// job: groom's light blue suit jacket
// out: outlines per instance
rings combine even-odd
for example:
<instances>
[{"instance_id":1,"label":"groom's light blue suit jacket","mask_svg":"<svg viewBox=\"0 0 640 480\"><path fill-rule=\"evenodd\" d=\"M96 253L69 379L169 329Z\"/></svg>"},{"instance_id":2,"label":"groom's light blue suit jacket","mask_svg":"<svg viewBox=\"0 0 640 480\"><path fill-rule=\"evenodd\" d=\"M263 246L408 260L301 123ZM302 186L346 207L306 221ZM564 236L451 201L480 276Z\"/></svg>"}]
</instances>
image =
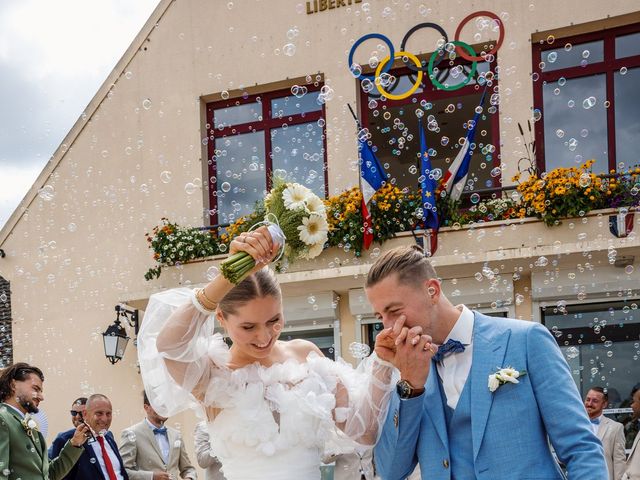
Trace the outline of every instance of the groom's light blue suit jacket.
<instances>
[{"instance_id":1,"label":"groom's light blue suit jacket","mask_svg":"<svg viewBox=\"0 0 640 480\"><path fill-rule=\"evenodd\" d=\"M389 413L375 451L375 461L378 473L385 480L405 479L419 462L423 480L450 480L452 467L458 454L473 458L476 480L491 480L560 479L564 478L550 451L547 435L560 460L566 465L570 480L607 480L608 476L602 448L592 429L570 371L553 337L544 326L531 322L490 317L474 311L473 355L467 388L471 388L471 420L472 452L450 452L444 408L446 400L441 394L436 366L433 362L422 396L407 400L400 400L396 392L392 397ZM520 383L502 385L493 394L488 387L489 375L508 365L527 374L519 378Z\"/></svg>"}]
</instances>

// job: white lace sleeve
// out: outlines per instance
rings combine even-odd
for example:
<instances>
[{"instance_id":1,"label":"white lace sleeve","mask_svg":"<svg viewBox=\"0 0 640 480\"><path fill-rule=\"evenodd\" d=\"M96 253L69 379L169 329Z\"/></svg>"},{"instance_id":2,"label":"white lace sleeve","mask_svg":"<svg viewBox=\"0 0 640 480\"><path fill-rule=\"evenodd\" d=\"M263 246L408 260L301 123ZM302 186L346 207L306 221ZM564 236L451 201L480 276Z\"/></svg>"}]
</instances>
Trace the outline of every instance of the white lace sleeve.
<instances>
[{"instance_id":1,"label":"white lace sleeve","mask_svg":"<svg viewBox=\"0 0 640 480\"><path fill-rule=\"evenodd\" d=\"M397 374L393 365L380 359L374 353L360 363L358 367L354 369L351 365L339 358L334 362L325 362L323 366L329 370L331 374L335 375L336 383L336 405L334 411L334 418L337 426L340 431L338 436L326 445L326 453L342 453L354 447L354 440L358 446L369 448L377 442L386 418L390 397L394 387ZM351 442L344 442L344 435L349 438Z\"/></svg>"},{"instance_id":2,"label":"white lace sleeve","mask_svg":"<svg viewBox=\"0 0 640 480\"><path fill-rule=\"evenodd\" d=\"M220 334L214 334L214 316L201 307L195 298L195 292L187 288L179 288L151 295L138 336L138 356L144 386L152 406L160 415L168 417L189 408L200 410L201 406L197 398L199 392L205 389L217 366L226 366L229 355L229 351Z\"/></svg>"}]
</instances>

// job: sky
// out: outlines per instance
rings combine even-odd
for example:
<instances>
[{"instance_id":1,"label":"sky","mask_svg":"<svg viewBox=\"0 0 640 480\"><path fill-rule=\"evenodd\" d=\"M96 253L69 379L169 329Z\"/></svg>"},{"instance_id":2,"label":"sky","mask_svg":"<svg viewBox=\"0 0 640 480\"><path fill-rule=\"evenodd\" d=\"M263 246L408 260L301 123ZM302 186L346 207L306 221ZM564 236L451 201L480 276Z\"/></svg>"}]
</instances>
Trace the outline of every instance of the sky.
<instances>
[{"instance_id":1,"label":"sky","mask_svg":"<svg viewBox=\"0 0 640 480\"><path fill-rule=\"evenodd\" d=\"M154 10L160 0L7 0L0 2L0 228L4 225L29 189L45 165Z\"/></svg>"}]
</instances>

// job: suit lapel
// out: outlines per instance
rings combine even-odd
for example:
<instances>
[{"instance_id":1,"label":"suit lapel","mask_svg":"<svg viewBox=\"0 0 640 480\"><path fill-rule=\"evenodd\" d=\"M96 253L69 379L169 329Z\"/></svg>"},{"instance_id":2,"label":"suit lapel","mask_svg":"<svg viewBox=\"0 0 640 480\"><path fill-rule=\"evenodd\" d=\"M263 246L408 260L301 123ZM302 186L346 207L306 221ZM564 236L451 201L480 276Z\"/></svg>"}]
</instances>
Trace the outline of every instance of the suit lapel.
<instances>
[{"instance_id":1,"label":"suit lapel","mask_svg":"<svg viewBox=\"0 0 640 480\"><path fill-rule=\"evenodd\" d=\"M628 464L635 451L637 446L640 439L640 433L638 433L635 437L634 441L632 445L631 451L630 451L627 463Z\"/></svg>"},{"instance_id":2,"label":"suit lapel","mask_svg":"<svg viewBox=\"0 0 640 480\"><path fill-rule=\"evenodd\" d=\"M94 443L100 448L99 444L97 440L91 444L86 444L85 449L86 454L89 456L89 461L90 465L94 468L101 479L106 480L103 474L99 459L96 455L94 450L93 443ZM92 458L95 461L91 461Z\"/></svg>"},{"instance_id":3,"label":"suit lapel","mask_svg":"<svg viewBox=\"0 0 640 480\"><path fill-rule=\"evenodd\" d=\"M107 442L113 451L116 457L117 457L118 465L113 465L115 471L120 471L124 478L124 467L119 451L118 447L110 431L104 436Z\"/></svg>"},{"instance_id":4,"label":"suit lapel","mask_svg":"<svg viewBox=\"0 0 640 480\"><path fill-rule=\"evenodd\" d=\"M503 362L510 333L509 331L495 333L491 327L491 321L484 315L474 312L473 359L470 373L471 389L471 397L474 405L471 420L474 460L477 456L480 448L486 427L489 414L495 393L490 392L488 385L488 377L498 369L503 367Z\"/></svg>"},{"instance_id":5,"label":"suit lapel","mask_svg":"<svg viewBox=\"0 0 640 480\"><path fill-rule=\"evenodd\" d=\"M34 430L31 435L28 435L22 423L24 419L16 410L9 405L5 404L7 410L19 424L19 428L23 431L24 435L28 437L33 445L42 465L44 459L43 456L43 447L42 449L43 442L40 441L40 433L38 430Z\"/></svg>"},{"instance_id":6,"label":"suit lapel","mask_svg":"<svg viewBox=\"0 0 640 480\"><path fill-rule=\"evenodd\" d=\"M167 466L172 465L174 453L174 450L179 456L179 450L172 447L178 439L178 433L170 429L167 429L167 436L169 447L169 452L167 462Z\"/></svg>"},{"instance_id":7,"label":"suit lapel","mask_svg":"<svg viewBox=\"0 0 640 480\"><path fill-rule=\"evenodd\" d=\"M431 361L431 367L425 388L424 410L432 422L438 435L444 446L448 449L448 439L446 423L444 412L444 402L440 390L436 362Z\"/></svg>"},{"instance_id":8,"label":"suit lapel","mask_svg":"<svg viewBox=\"0 0 640 480\"><path fill-rule=\"evenodd\" d=\"M605 437L607 433L607 430L609 426L609 422L607 421L606 417L602 417L597 432L597 437L602 441Z\"/></svg>"},{"instance_id":9,"label":"suit lapel","mask_svg":"<svg viewBox=\"0 0 640 480\"><path fill-rule=\"evenodd\" d=\"M145 433L143 433L147 438L148 443L152 446L154 450L163 464L165 463L165 461L157 441L155 435L152 430L149 426L146 421L143 421L141 425L141 430Z\"/></svg>"}]
</instances>

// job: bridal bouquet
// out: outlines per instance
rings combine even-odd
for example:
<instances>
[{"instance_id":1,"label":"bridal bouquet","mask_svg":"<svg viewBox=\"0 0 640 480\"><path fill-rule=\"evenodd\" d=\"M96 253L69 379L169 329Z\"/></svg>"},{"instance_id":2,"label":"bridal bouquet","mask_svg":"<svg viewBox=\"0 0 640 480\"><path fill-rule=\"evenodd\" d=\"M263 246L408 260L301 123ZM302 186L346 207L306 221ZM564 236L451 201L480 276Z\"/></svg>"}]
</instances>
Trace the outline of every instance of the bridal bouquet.
<instances>
[{"instance_id":1,"label":"bridal bouquet","mask_svg":"<svg viewBox=\"0 0 640 480\"><path fill-rule=\"evenodd\" d=\"M328 225L325 207L323 201L308 188L296 183L288 183L275 178L273 188L266 197L264 202L265 212L265 220L257 225L267 225L273 240L281 245L281 253L289 262L293 262L300 258L311 259L319 255L328 239ZM225 278L234 283L239 283L255 265L255 260L245 252L237 252L220 264L221 271Z\"/></svg>"}]
</instances>

